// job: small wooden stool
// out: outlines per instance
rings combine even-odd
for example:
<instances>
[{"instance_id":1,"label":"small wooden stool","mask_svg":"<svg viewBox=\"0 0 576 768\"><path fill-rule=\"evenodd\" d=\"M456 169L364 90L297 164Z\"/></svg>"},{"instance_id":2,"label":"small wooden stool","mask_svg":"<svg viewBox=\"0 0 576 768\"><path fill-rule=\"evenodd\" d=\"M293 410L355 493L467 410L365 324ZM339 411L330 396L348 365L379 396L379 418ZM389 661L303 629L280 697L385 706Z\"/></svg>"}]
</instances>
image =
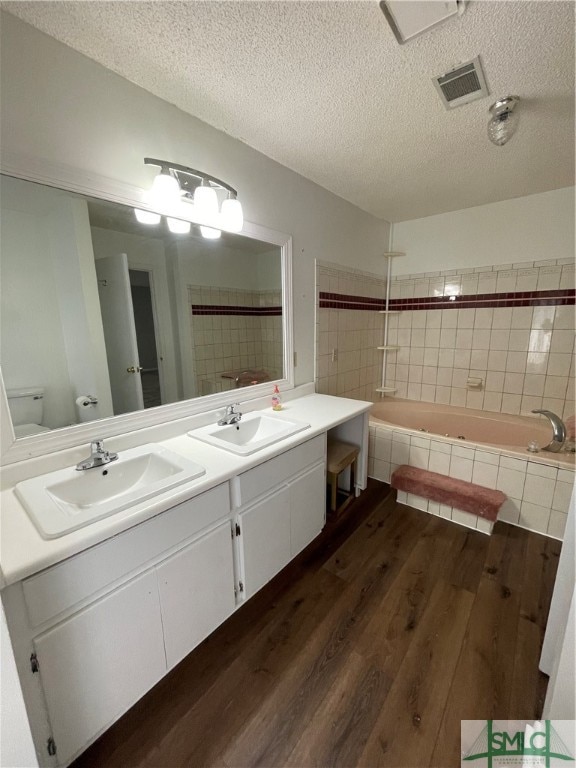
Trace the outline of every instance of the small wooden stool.
<instances>
[{"instance_id":1,"label":"small wooden stool","mask_svg":"<svg viewBox=\"0 0 576 768\"><path fill-rule=\"evenodd\" d=\"M351 444L332 439L328 439L327 446L327 481L331 488L330 506L331 512L337 512L344 508L354 495L355 489L355 478L356 464L359 453L359 447ZM347 500L337 509L338 475L348 467L350 467L350 489Z\"/></svg>"}]
</instances>

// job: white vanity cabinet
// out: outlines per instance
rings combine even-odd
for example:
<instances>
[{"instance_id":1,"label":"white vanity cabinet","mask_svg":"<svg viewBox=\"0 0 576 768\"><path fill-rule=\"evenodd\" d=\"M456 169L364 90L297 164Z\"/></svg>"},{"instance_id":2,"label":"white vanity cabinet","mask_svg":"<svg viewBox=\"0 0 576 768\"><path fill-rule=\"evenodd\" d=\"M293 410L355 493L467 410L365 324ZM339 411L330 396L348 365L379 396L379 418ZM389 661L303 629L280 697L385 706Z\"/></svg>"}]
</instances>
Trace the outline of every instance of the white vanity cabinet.
<instances>
[{"instance_id":1,"label":"white vanity cabinet","mask_svg":"<svg viewBox=\"0 0 576 768\"><path fill-rule=\"evenodd\" d=\"M243 572L242 587L246 599L250 597L269 581L292 559L320 533L325 523L325 472L326 438L325 434L312 439L261 465L240 475L233 486L233 501L238 511L236 532Z\"/></svg>"},{"instance_id":2,"label":"white vanity cabinet","mask_svg":"<svg viewBox=\"0 0 576 768\"><path fill-rule=\"evenodd\" d=\"M33 646L39 666L39 674L50 719L51 729L59 763L66 764L95 736L131 706L165 674L166 668L160 607L154 570L148 571L34 639Z\"/></svg>"},{"instance_id":3,"label":"white vanity cabinet","mask_svg":"<svg viewBox=\"0 0 576 768\"><path fill-rule=\"evenodd\" d=\"M235 593L232 538L230 520L222 523L159 565L157 571L167 665L168 669L172 668L229 616L235 610Z\"/></svg>"},{"instance_id":4,"label":"white vanity cabinet","mask_svg":"<svg viewBox=\"0 0 576 768\"><path fill-rule=\"evenodd\" d=\"M235 610L234 559L229 484L224 483L100 544L8 588L2 593L40 765L67 765Z\"/></svg>"}]
</instances>

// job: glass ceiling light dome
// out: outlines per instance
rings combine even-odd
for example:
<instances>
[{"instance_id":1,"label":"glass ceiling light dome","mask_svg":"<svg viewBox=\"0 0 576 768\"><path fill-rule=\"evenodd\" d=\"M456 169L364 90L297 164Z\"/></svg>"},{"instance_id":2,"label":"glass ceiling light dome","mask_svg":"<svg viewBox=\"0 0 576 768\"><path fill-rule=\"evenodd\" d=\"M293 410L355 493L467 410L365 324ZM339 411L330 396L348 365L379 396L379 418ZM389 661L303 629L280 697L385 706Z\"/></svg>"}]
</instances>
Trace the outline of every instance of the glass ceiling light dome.
<instances>
[{"instance_id":1,"label":"glass ceiling light dome","mask_svg":"<svg viewBox=\"0 0 576 768\"><path fill-rule=\"evenodd\" d=\"M190 230L190 222L199 224L202 236L212 240L219 237L222 230L239 233L243 228L244 223L242 207L235 189L223 181L203 172L171 162L146 157L143 163L158 166L161 170L155 178L148 199L151 207L158 207L167 218L167 223L171 232L185 234ZM139 222L152 225L160 223L161 218L160 214L142 209L135 209L135 215ZM219 210L219 196L223 193L227 196Z\"/></svg>"},{"instance_id":2,"label":"glass ceiling light dome","mask_svg":"<svg viewBox=\"0 0 576 768\"><path fill-rule=\"evenodd\" d=\"M520 99L518 96L509 96L495 102L489 109L492 116L488 123L488 137L493 144L500 146L506 144L516 131L519 121L518 114L514 111Z\"/></svg>"}]
</instances>

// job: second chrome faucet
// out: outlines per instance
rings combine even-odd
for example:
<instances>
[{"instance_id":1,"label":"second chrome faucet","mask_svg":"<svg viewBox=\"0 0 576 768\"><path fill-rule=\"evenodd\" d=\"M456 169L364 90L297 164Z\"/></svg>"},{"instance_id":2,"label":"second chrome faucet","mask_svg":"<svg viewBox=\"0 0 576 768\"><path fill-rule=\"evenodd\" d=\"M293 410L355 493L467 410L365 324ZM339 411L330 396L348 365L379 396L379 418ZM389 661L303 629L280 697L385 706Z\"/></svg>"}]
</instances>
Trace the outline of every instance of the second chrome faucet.
<instances>
[{"instance_id":1,"label":"second chrome faucet","mask_svg":"<svg viewBox=\"0 0 576 768\"><path fill-rule=\"evenodd\" d=\"M240 407L240 403L237 403L226 406L226 411L224 416L218 421L218 425L222 426L234 424L238 424L242 417L242 412L235 410Z\"/></svg>"}]
</instances>

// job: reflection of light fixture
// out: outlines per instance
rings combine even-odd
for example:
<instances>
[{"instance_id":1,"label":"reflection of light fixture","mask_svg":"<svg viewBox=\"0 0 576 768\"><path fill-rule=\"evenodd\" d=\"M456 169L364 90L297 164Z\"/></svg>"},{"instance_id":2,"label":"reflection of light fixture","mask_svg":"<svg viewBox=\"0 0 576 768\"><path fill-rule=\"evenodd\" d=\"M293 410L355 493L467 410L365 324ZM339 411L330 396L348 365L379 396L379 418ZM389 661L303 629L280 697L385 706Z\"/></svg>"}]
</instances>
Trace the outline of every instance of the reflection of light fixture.
<instances>
[{"instance_id":1,"label":"reflection of light fixture","mask_svg":"<svg viewBox=\"0 0 576 768\"><path fill-rule=\"evenodd\" d=\"M139 223L153 225L160 223L161 218L160 214L154 213L153 212L140 209L134 209L136 218Z\"/></svg>"},{"instance_id":2,"label":"reflection of light fixture","mask_svg":"<svg viewBox=\"0 0 576 768\"><path fill-rule=\"evenodd\" d=\"M203 237L214 239L220 236L222 229L233 232L240 232L243 227L243 211L236 190L224 182L205 173L174 163L145 157L144 163L161 167L160 172L155 178L148 197L151 206L159 208L167 218L168 227L172 233L185 234L190 231L190 221L202 225L200 229ZM160 214L135 208L135 214L138 221L147 224L159 224ZM219 192L227 195L219 211Z\"/></svg>"},{"instance_id":3,"label":"reflection of light fixture","mask_svg":"<svg viewBox=\"0 0 576 768\"><path fill-rule=\"evenodd\" d=\"M207 239L217 239L221 237L221 230L212 228L204 226L200 226L200 231L203 237Z\"/></svg>"},{"instance_id":4,"label":"reflection of light fixture","mask_svg":"<svg viewBox=\"0 0 576 768\"><path fill-rule=\"evenodd\" d=\"M167 217L167 222L168 228L172 233L177 234L188 234L190 231L191 225L188 221L171 217Z\"/></svg>"},{"instance_id":5,"label":"reflection of light fixture","mask_svg":"<svg viewBox=\"0 0 576 768\"><path fill-rule=\"evenodd\" d=\"M514 112L516 106L520 99L516 96L509 96L495 102L489 109L492 116L488 124L488 136L491 142L499 146L505 145L515 132L519 121L518 114Z\"/></svg>"}]
</instances>

